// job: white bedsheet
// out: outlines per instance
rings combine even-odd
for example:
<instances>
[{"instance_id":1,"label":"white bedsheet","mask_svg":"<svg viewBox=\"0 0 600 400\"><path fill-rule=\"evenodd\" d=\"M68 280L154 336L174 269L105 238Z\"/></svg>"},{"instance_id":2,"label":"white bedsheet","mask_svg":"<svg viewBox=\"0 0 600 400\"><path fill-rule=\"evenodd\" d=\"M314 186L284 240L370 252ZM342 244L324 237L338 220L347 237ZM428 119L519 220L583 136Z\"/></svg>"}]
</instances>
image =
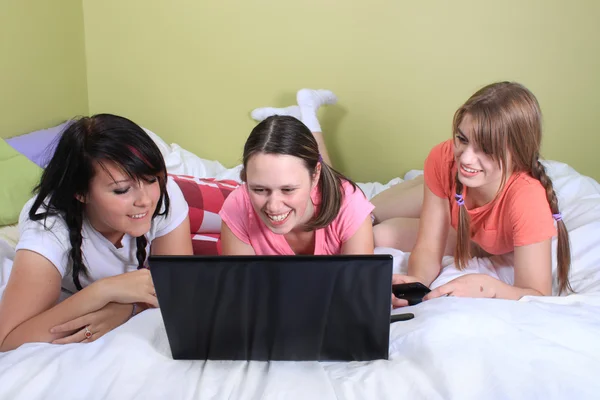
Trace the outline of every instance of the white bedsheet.
<instances>
[{"instance_id":1,"label":"white bedsheet","mask_svg":"<svg viewBox=\"0 0 600 400\"><path fill-rule=\"evenodd\" d=\"M598 399L600 391L600 185L591 179L583 177L564 164L549 162L547 166L559 193L561 208L570 231L573 251L573 285L579 294L562 297L527 297L517 302L500 300L445 298L430 301L397 312L414 312L414 320L392 324L390 338L390 360L358 363L173 361L159 310L146 311L94 343L69 345L27 344L14 351L0 354L0 399L324 399ZM172 144L162 148L170 172L205 177L239 179L239 166L229 170L215 162L207 162ZM441 284L461 273L480 272L490 274L509 282L513 278L509 259L473 259L465 272L457 272L450 257L443 262L446 267L434 285ZM4 282L14 254L11 247L0 239L0 264ZM406 268L407 254L381 247L377 252L394 254L394 270L400 271ZM360 185L370 197L400 180L396 179L387 184L369 183Z\"/></svg>"},{"instance_id":2,"label":"white bedsheet","mask_svg":"<svg viewBox=\"0 0 600 400\"><path fill-rule=\"evenodd\" d=\"M0 354L0 398L5 399L224 399L556 399L597 399L600 388L600 298L592 295L578 295L565 298L525 299L519 302L497 300L448 298L434 300L409 308L416 315L413 320L393 324L391 328L390 359L370 362L334 363L302 362L272 362L172 361L160 313L157 309L145 312L94 343L66 345L32 344L24 345L16 351Z\"/></svg>"}]
</instances>

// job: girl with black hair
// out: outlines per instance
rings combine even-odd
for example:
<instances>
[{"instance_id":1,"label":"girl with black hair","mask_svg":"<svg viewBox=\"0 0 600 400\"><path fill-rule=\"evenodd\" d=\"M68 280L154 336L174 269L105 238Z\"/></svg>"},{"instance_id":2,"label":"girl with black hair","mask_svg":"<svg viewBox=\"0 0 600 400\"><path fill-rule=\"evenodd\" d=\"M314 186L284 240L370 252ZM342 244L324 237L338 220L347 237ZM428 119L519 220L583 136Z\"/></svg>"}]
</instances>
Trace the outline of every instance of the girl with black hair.
<instances>
[{"instance_id":1,"label":"girl with black hair","mask_svg":"<svg viewBox=\"0 0 600 400\"><path fill-rule=\"evenodd\" d=\"M0 304L0 351L7 351L29 342L73 343L93 341L126 321L141 310L158 306L150 273L145 267L148 254L192 254L187 204L176 183L167 178L165 163L157 146L143 129L128 119L110 114L99 114L72 122L62 135L52 158L35 190L37 195L24 206L19 222L20 236L12 271Z\"/></svg>"}]
</instances>

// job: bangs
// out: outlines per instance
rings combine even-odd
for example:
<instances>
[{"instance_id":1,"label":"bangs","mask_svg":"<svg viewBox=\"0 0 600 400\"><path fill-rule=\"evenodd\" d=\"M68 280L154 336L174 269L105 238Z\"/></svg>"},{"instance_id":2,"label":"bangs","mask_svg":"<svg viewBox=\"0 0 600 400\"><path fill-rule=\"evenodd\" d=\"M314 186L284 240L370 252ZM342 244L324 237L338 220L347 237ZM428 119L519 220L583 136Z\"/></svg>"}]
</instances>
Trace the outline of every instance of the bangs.
<instances>
[{"instance_id":1,"label":"bangs","mask_svg":"<svg viewBox=\"0 0 600 400\"><path fill-rule=\"evenodd\" d=\"M473 142L482 152L494 160L500 168L504 168L506 162L508 141L505 133L507 128L503 118L499 115L494 115L494 113L498 114L498 111L479 103L478 107L462 107L457 113L454 123L454 138L459 132L459 125L467 114L470 116L472 124L472 131L469 137L469 141Z\"/></svg>"},{"instance_id":2,"label":"bangs","mask_svg":"<svg viewBox=\"0 0 600 400\"><path fill-rule=\"evenodd\" d=\"M113 164L122 171L124 175L135 181L148 181L157 176L161 181L166 178L166 172L162 155L157 154L153 151L144 151L144 149L136 148L132 146L125 146L118 149L112 149L104 154L100 154L98 158L98 162L105 171L108 172L104 163L109 162Z\"/></svg>"}]
</instances>

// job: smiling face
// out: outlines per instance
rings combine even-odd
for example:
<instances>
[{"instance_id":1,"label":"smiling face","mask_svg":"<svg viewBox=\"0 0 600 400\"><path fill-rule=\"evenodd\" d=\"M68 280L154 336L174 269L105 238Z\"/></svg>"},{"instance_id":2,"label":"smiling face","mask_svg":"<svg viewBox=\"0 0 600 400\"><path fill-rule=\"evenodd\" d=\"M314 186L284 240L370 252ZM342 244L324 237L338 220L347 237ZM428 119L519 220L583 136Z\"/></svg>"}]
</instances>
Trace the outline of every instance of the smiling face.
<instances>
[{"instance_id":1,"label":"smiling face","mask_svg":"<svg viewBox=\"0 0 600 400\"><path fill-rule=\"evenodd\" d=\"M458 178L462 184L470 188L476 189L489 195L494 196L498 191L502 183L504 175L504 171L493 158L490 154L486 154L475 142L474 137L474 132L475 126L471 117L469 114L465 114L461 122L458 127L454 140L454 156L458 169Z\"/></svg>"},{"instance_id":2,"label":"smiling face","mask_svg":"<svg viewBox=\"0 0 600 400\"><path fill-rule=\"evenodd\" d=\"M152 175L141 181L133 180L120 168L113 163L106 162L102 164L94 163L95 174L90 182L89 191L84 199L78 199L85 203L85 212L92 226L112 243L118 246L124 234L136 237L144 235L150 230L152 219L161 194L158 178Z\"/></svg>"},{"instance_id":3,"label":"smiling face","mask_svg":"<svg viewBox=\"0 0 600 400\"><path fill-rule=\"evenodd\" d=\"M280 155L260 153L255 153L248 161L246 168L246 180L250 199L255 211L270 230L277 234L286 234L293 230L302 228L313 216L314 210L310 195L318 182L319 166L313 177L301 158L288 155Z\"/></svg>"}]
</instances>

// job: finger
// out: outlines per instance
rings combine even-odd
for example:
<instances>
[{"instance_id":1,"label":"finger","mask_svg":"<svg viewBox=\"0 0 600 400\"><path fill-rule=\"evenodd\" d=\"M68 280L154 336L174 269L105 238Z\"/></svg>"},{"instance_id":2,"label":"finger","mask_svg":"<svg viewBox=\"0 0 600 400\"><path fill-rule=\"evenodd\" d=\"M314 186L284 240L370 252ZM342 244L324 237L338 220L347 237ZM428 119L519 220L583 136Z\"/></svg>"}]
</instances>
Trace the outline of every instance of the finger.
<instances>
[{"instance_id":1,"label":"finger","mask_svg":"<svg viewBox=\"0 0 600 400\"><path fill-rule=\"evenodd\" d=\"M405 283L403 279L403 276L398 274L393 274L392 277L392 285L396 284Z\"/></svg>"},{"instance_id":2,"label":"finger","mask_svg":"<svg viewBox=\"0 0 600 400\"><path fill-rule=\"evenodd\" d=\"M391 300L392 306L394 309L397 308L404 307L409 305L407 300L398 298L393 295Z\"/></svg>"},{"instance_id":3,"label":"finger","mask_svg":"<svg viewBox=\"0 0 600 400\"><path fill-rule=\"evenodd\" d=\"M57 339L51 342L53 344L63 344L76 343L80 342L85 339L85 328L84 328L69 336L63 338Z\"/></svg>"},{"instance_id":4,"label":"finger","mask_svg":"<svg viewBox=\"0 0 600 400\"><path fill-rule=\"evenodd\" d=\"M158 308L158 298L150 294L149 293L146 297L146 300L142 301L148 304L152 307L154 308Z\"/></svg>"},{"instance_id":5,"label":"finger","mask_svg":"<svg viewBox=\"0 0 600 400\"><path fill-rule=\"evenodd\" d=\"M407 283L411 283L413 280L408 277L408 276L400 274L393 274L392 277L392 283L393 285L398 284Z\"/></svg>"},{"instance_id":6,"label":"finger","mask_svg":"<svg viewBox=\"0 0 600 400\"><path fill-rule=\"evenodd\" d=\"M430 292L425 296L424 296L423 300L429 300L434 298L438 298L444 296L446 296L453 292L454 288L451 284L445 284L435 289Z\"/></svg>"},{"instance_id":7,"label":"finger","mask_svg":"<svg viewBox=\"0 0 600 400\"><path fill-rule=\"evenodd\" d=\"M89 321L88 315L84 315L75 319L54 327L50 329L50 333L61 333L73 331L89 325L92 321Z\"/></svg>"},{"instance_id":8,"label":"finger","mask_svg":"<svg viewBox=\"0 0 600 400\"><path fill-rule=\"evenodd\" d=\"M148 292L149 293L153 296L156 297L156 291L154 285L151 284L146 287Z\"/></svg>"},{"instance_id":9,"label":"finger","mask_svg":"<svg viewBox=\"0 0 600 400\"><path fill-rule=\"evenodd\" d=\"M93 342L103 336L105 334L102 332L96 332L89 338L85 338L79 343L89 343Z\"/></svg>"}]
</instances>

